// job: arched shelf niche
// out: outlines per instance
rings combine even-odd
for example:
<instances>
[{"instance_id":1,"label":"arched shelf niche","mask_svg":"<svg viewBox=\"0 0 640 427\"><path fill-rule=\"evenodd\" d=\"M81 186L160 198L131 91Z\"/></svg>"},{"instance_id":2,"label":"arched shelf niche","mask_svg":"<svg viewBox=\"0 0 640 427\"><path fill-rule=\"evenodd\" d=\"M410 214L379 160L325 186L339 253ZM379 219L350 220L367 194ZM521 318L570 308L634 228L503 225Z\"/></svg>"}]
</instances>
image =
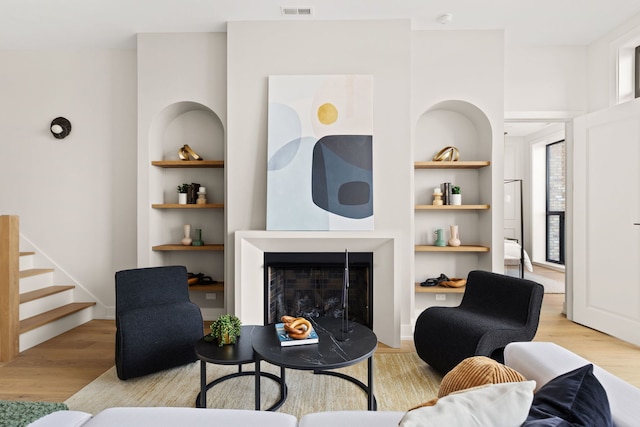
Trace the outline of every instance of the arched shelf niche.
<instances>
[{"instance_id":1,"label":"arched shelf niche","mask_svg":"<svg viewBox=\"0 0 640 427\"><path fill-rule=\"evenodd\" d=\"M218 115L210 108L200 103L189 101L180 101L167 106L155 115L150 125L148 145L150 161L180 161L178 150L187 143L199 156L206 160L224 160L225 144L225 133L224 126ZM150 209L149 220L149 246L153 246L180 242L183 236L183 225L187 223L202 230L202 238L205 242L218 244L224 242L224 217L223 210L215 209L191 209L187 211L172 209ZM149 206L156 204L178 204L177 186L183 183L198 183L207 188L206 202L220 204L224 203L225 175L223 168L200 168L186 167L168 168L149 165ZM198 255L191 252L185 253L179 252L155 252L151 255L153 264L162 264L175 263L187 265L194 271L211 271L211 261L203 255ZM215 270L224 271L221 257ZM222 279L222 273L216 273L216 279Z\"/></svg>"},{"instance_id":2,"label":"arched shelf niche","mask_svg":"<svg viewBox=\"0 0 640 427\"><path fill-rule=\"evenodd\" d=\"M149 138L149 151L151 160L179 160L178 151L183 145L188 144L198 155L207 160L224 160L225 141L224 126L218 115L208 107L200 103L188 101L180 101L166 107L155 116L150 127ZM176 169L166 170L159 168L151 168L150 183L150 194L152 203L177 203L173 199L177 199L176 186L182 183L197 182L207 187L208 199L214 199L219 203L223 202L224 182L222 171L219 179L211 181L211 169Z\"/></svg>"},{"instance_id":3,"label":"arched shelf niche","mask_svg":"<svg viewBox=\"0 0 640 427\"><path fill-rule=\"evenodd\" d=\"M451 145L457 147L460 152L460 160L473 160L490 159L492 150L492 134L490 122L485 113L475 105L463 100L448 100L437 103L423 113L417 121L415 132L415 161L430 160L443 147Z\"/></svg>"},{"instance_id":4,"label":"arched shelf niche","mask_svg":"<svg viewBox=\"0 0 640 427\"><path fill-rule=\"evenodd\" d=\"M418 117L414 132L414 162L429 162L445 146L456 146L460 154L460 161L492 161L492 126L486 114L472 103L462 100L446 100L433 105ZM459 237L463 244L491 249L492 243L492 210L486 209L448 210L415 210L414 215L414 240L417 248L432 249L435 242L435 229L445 229L445 240L449 239L449 226L454 224L459 226ZM414 201L416 206L432 205L433 189L445 182L449 182L462 188L462 205L483 206L492 204L492 181L491 166L472 169L446 168L414 171ZM486 252L476 251L464 252L428 252L415 255L415 279L417 284L428 277L437 277L442 272L451 277L466 277L469 271L479 268L491 268L491 258Z\"/></svg>"},{"instance_id":5,"label":"arched shelf niche","mask_svg":"<svg viewBox=\"0 0 640 427\"><path fill-rule=\"evenodd\" d=\"M198 154L209 160L222 160L224 156L224 126L218 115L208 107L199 103L188 101L181 101L170 105L161 110L153 119L149 133L150 153L152 159L159 160L178 160L177 152L179 148L186 144L190 145Z\"/></svg>"}]
</instances>

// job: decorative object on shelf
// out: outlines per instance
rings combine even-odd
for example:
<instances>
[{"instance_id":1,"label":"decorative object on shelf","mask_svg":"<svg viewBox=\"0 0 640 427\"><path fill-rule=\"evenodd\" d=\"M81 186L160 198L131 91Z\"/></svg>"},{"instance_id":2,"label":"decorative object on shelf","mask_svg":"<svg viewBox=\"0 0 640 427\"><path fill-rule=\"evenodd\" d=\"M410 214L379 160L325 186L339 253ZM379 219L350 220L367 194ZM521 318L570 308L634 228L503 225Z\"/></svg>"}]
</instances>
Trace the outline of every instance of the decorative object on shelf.
<instances>
[{"instance_id":1,"label":"decorative object on shelf","mask_svg":"<svg viewBox=\"0 0 640 427\"><path fill-rule=\"evenodd\" d=\"M442 149L433 157L433 161L459 161L459 151L456 147L452 146L447 146Z\"/></svg>"},{"instance_id":2,"label":"decorative object on shelf","mask_svg":"<svg viewBox=\"0 0 640 427\"><path fill-rule=\"evenodd\" d=\"M451 205L460 205L462 204L461 193L461 188L458 186L452 186L451 189L451 194L450 199Z\"/></svg>"},{"instance_id":3,"label":"decorative object on shelf","mask_svg":"<svg viewBox=\"0 0 640 427\"><path fill-rule=\"evenodd\" d=\"M206 276L202 273L188 273L188 286L199 285L211 285L218 284L218 281L214 280L211 276Z\"/></svg>"},{"instance_id":4,"label":"decorative object on shelf","mask_svg":"<svg viewBox=\"0 0 640 427\"><path fill-rule=\"evenodd\" d=\"M182 245L186 246L190 246L192 243L192 238L190 237L191 229L191 225L186 223L183 227L184 233L184 237L181 241Z\"/></svg>"},{"instance_id":5,"label":"decorative object on shelf","mask_svg":"<svg viewBox=\"0 0 640 427\"><path fill-rule=\"evenodd\" d=\"M193 183L188 186L187 197L187 204L196 204L197 200L197 197L200 186L201 185L197 183Z\"/></svg>"},{"instance_id":6,"label":"decorative object on shelf","mask_svg":"<svg viewBox=\"0 0 640 427\"><path fill-rule=\"evenodd\" d=\"M186 144L178 150L178 155L181 160L189 160L189 156L195 160L203 160L203 157L202 157L195 152L189 145Z\"/></svg>"},{"instance_id":7,"label":"decorative object on shelf","mask_svg":"<svg viewBox=\"0 0 640 427\"><path fill-rule=\"evenodd\" d=\"M202 230L198 228L194 230L195 235L195 239L192 242L192 246L204 246L204 242L201 237Z\"/></svg>"},{"instance_id":8,"label":"decorative object on shelf","mask_svg":"<svg viewBox=\"0 0 640 427\"><path fill-rule=\"evenodd\" d=\"M184 184L177 186L177 190L179 194L178 200L178 204L187 204L187 195L189 187L189 184L183 183Z\"/></svg>"},{"instance_id":9,"label":"decorative object on shelf","mask_svg":"<svg viewBox=\"0 0 640 427\"><path fill-rule=\"evenodd\" d=\"M439 277L435 278L429 278L425 280L426 281L420 283L421 286L426 287L434 286L439 285L444 282L447 281L452 280L447 277L447 276L442 273L441 273Z\"/></svg>"},{"instance_id":10,"label":"decorative object on shelf","mask_svg":"<svg viewBox=\"0 0 640 427\"><path fill-rule=\"evenodd\" d=\"M206 188L202 186L200 186L197 193L198 195L198 197L196 201L196 204L206 204Z\"/></svg>"},{"instance_id":11,"label":"decorative object on shelf","mask_svg":"<svg viewBox=\"0 0 640 427\"><path fill-rule=\"evenodd\" d=\"M460 288L466 286L466 284L467 280L463 278L451 278L448 280L444 280L438 284L444 287L455 288Z\"/></svg>"},{"instance_id":12,"label":"decorative object on shelf","mask_svg":"<svg viewBox=\"0 0 640 427\"><path fill-rule=\"evenodd\" d=\"M51 122L50 126L50 130L53 136L57 139L63 139L70 134L72 126L69 120L63 117L57 117Z\"/></svg>"},{"instance_id":13,"label":"decorative object on shelf","mask_svg":"<svg viewBox=\"0 0 640 427\"><path fill-rule=\"evenodd\" d=\"M436 237L435 246L443 247L447 245L445 240L444 239L444 229L438 229L435 231Z\"/></svg>"},{"instance_id":14,"label":"decorative object on shelf","mask_svg":"<svg viewBox=\"0 0 640 427\"><path fill-rule=\"evenodd\" d=\"M450 228L450 236L451 236L448 242L449 246L457 247L461 245L461 243L459 238L459 234L458 225L451 225Z\"/></svg>"},{"instance_id":15,"label":"decorative object on shelf","mask_svg":"<svg viewBox=\"0 0 640 427\"><path fill-rule=\"evenodd\" d=\"M435 205L443 205L442 195L442 191L441 188L437 187L433 189L433 200L432 204Z\"/></svg>"},{"instance_id":16,"label":"decorative object on shelf","mask_svg":"<svg viewBox=\"0 0 640 427\"><path fill-rule=\"evenodd\" d=\"M230 314L222 315L210 325L211 334L205 336L205 340L210 342L217 341L219 346L222 346L226 344L235 344L241 333L241 322L239 318Z\"/></svg>"},{"instance_id":17,"label":"decorative object on shelf","mask_svg":"<svg viewBox=\"0 0 640 427\"><path fill-rule=\"evenodd\" d=\"M441 184L441 187L443 195L443 204L446 205L450 205L451 203L451 190L452 184L448 182L446 182Z\"/></svg>"}]
</instances>

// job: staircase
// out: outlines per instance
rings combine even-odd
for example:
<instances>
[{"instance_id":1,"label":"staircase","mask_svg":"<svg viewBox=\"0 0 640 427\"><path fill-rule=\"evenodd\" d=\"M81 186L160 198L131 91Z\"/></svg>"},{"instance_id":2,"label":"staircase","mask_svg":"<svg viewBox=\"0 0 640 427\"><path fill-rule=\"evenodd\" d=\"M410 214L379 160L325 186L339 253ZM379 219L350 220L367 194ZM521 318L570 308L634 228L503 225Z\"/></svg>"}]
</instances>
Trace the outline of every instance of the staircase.
<instances>
[{"instance_id":1,"label":"staircase","mask_svg":"<svg viewBox=\"0 0 640 427\"><path fill-rule=\"evenodd\" d=\"M56 274L55 268L39 268L38 263L46 263L46 259L37 256L36 252L18 252L19 234L17 228L17 216L0 216L0 270L0 298L0 326L0 362L6 362L15 358L17 354L91 320L93 316L93 308L96 302L75 302L74 297L75 284L61 284L55 282L63 275Z\"/></svg>"}]
</instances>

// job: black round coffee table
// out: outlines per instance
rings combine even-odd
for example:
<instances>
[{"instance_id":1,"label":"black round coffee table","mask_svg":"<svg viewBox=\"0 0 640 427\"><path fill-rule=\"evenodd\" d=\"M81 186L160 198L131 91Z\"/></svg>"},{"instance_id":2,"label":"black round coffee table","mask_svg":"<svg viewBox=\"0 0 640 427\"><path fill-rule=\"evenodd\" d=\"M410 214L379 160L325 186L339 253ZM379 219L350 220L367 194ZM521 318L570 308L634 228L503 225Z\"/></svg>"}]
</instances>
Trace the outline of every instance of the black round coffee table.
<instances>
[{"instance_id":1,"label":"black round coffee table","mask_svg":"<svg viewBox=\"0 0 640 427\"><path fill-rule=\"evenodd\" d=\"M368 410L377 410L377 404L373 391L373 356L378 344L377 338L372 330L360 324L353 322L348 323L351 332L344 333L341 319L322 318L310 320L319 337L319 343L294 346L282 347L276 335L275 326L271 325L256 327L252 335L252 342L256 360L255 370L256 380L256 409L260 410L260 359L281 367L280 386L284 393L284 398L281 403L272 406L269 410L278 409L284 402L286 395L285 368L304 370L310 370L317 374L322 374L336 376L354 383L364 390L367 395L367 404ZM331 370L353 365L366 359L368 364L367 385L357 379L342 373L330 371Z\"/></svg>"},{"instance_id":2,"label":"black round coffee table","mask_svg":"<svg viewBox=\"0 0 640 427\"><path fill-rule=\"evenodd\" d=\"M237 338L237 342L234 344L219 346L216 341L212 342L205 341L205 337L201 338L195 345L196 355L201 362L200 376L201 390L196 399L196 408L206 408L206 392L214 386L224 381L241 376L250 376L255 375L269 378L279 383L282 387L283 383L279 377L273 374L265 372L245 371L242 370L242 365L255 362L254 352L252 346L252 335L255 330L262 328L252 325L246 325L241 327L241 335ZM221 365L238 365L238 372L220 377L207 384L206 381L206 367L207 363L211 363ZM286 394L286 384L281 390L281 399L273 405L281 406L284 401ZM285 369L281 369L282 374Z\"/></svg>"}]
</instances>

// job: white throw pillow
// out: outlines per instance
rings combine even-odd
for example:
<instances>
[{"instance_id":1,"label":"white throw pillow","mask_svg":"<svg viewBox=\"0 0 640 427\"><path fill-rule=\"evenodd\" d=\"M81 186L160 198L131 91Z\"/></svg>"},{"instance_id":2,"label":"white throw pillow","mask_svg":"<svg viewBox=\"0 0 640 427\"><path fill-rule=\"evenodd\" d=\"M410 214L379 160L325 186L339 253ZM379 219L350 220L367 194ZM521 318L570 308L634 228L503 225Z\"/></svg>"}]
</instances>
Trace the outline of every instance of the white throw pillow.
<instances>
[{"instance_id":1,"label":"white throw pillow","mask_svg":"<svg viewBox=\"0 0 640 427\"><path fill-rule=\"evenodd\" d=\"M535 381L525 381L521 382L492 384L453 393L439 399L435 405L418 408L407 412L400 423L400 427L427 427L434 426L481 427L489 426L496 427L519 427L527 418L533 399L533 391L535 387Z\"/></svg>"}]
</instances>

